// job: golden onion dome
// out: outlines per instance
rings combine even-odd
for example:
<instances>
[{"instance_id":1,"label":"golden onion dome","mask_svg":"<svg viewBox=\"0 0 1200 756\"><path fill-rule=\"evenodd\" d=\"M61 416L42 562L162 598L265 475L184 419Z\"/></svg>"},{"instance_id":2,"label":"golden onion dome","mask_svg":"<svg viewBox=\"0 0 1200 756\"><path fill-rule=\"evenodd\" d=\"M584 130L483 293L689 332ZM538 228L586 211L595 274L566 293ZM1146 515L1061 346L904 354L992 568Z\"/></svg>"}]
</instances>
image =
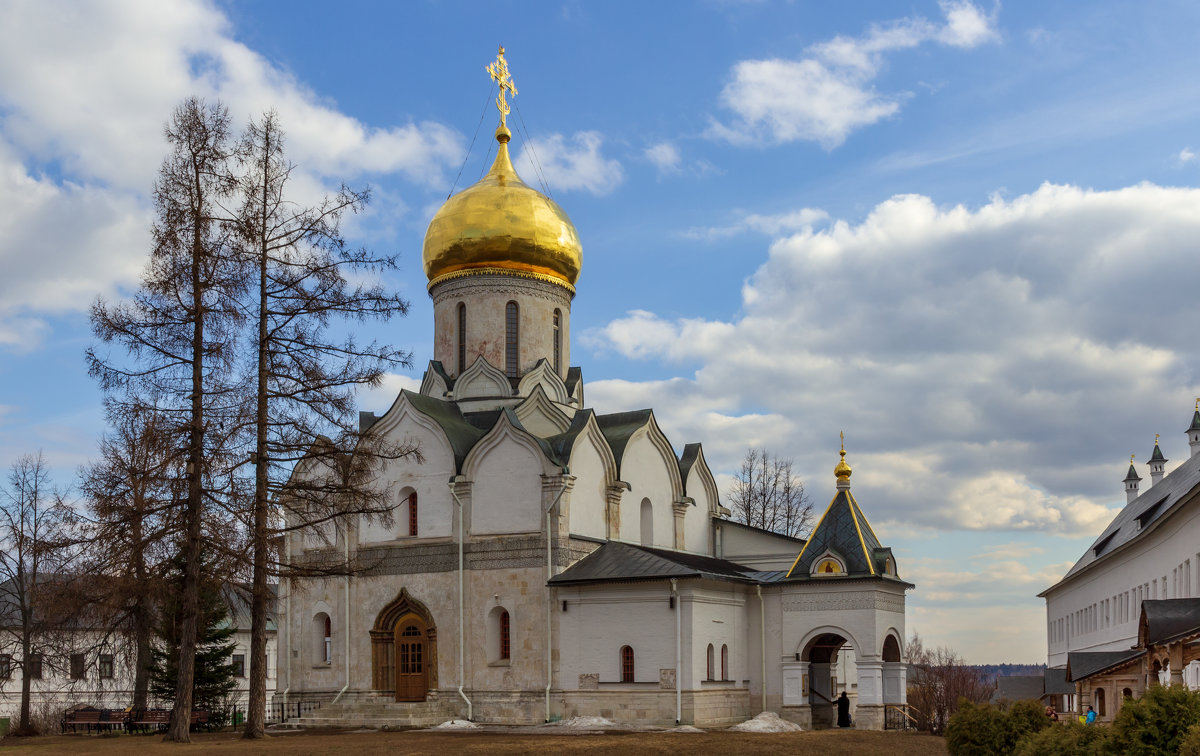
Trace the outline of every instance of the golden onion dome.
<instances>
[{"instance_id":1,"label":"golden onion dome","mask_svg":"<svg viewBox=\"0 0 1200 756\"><path fill-rule=\"evenodd\" d=\"M491 169L481 180L447 200L430 221L423 245L423 263L430 287L442 281L462 276L499 273L545 280L565 286L572 292L581 268L582 252L576 229L565 212L552 200L524 183L513 168L508 152L509 130L502 124L497 130L498 152Z\"/></svg>"},{"instance_id":2,"label":"golden onion dome","mask_svg":"<svg viewBox=\"0 0 1200 756\"><path fill-rule=\"evenodd\" d=\"M846 452L844 446L844 433L841 434L842 442L840 453L840 460L834 469L835 477L840 481L848 481L852 473L852 469L845 459Z\"/></svg>"}]
</instances>

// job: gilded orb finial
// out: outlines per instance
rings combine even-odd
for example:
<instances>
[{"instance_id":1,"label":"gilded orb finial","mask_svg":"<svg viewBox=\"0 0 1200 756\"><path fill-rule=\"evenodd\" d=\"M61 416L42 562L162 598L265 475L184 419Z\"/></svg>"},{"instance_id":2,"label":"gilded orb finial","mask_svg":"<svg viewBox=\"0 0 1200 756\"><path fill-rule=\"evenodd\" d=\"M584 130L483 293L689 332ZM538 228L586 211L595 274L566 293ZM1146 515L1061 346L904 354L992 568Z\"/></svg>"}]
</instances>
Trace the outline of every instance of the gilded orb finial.
<instances>
[{"instance_id":1,"label":"gilded orb finial","mask_svg":"<svg viewBox=\"0 0 1200 756\"><path fill-rule=\"evenodd\" d=\"M1158 446L1159 442L1160 434L1156 433L1155 436L1155 446Z\"/></svg>"},{"instance_id":2,"label":"gilded orb finial","mask_svg":"<svg viewBox=\"0 0 1200 756\"><path fill-rule=\"evenodd\" d=\"M852 468L846 463L845 458L846 452L844 446L844 432L840 433L841 441L841 448L839 453L841 458L834 471L836 478L840 481L847 481L852 473Z\"/></svg>"},{"instance_id":3,"label":"gilded orb finial","mask_svg":"<svg viewBox=\"0 0 1200 756\"><path fill-rule=\"evenodd\" d=\"M1130 457L1130 461L1131 465L1134 464L1135 456L1135 454L1131 454Z\"/></svg>"},{"instance_id":4,"label":"gilded orb finial","mask_svg":"<svg viewBox=\"0 0 1200 756\"><path fill-rule=\"evenodd\" d=\"M496 60L487 66L486 70L499 85L500 89L496 102L496 106L500 113L500 130L506 130L506 115L511 112L511 108L506 99L506 92L515 97L518 93L509 71L504 55L505 49L501 44Z\"/></svg>"}]
</instances>

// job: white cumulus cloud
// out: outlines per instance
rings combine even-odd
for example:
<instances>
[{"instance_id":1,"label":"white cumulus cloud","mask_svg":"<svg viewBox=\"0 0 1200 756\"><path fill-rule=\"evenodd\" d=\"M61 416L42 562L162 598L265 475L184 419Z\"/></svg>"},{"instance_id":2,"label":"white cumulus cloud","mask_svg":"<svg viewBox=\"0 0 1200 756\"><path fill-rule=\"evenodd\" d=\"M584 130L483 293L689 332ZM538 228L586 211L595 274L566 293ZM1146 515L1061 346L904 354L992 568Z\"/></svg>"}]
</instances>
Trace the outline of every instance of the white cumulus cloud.
<instances>
[{"instance_id":1,"label":"white cumulus cloud","mask_svg":"<svg viewBox=\"0 0 1200 756\"><path fill-rule=\"evenodd\" d=\"M604 195L610 193L623 181L624 173L619 161L604 157L601 152L603 137L598 131L582 131L568 138L561 134L552 134L546 137L532 140L523 147L518 158L518 171L530 183L534 183L539 173L548 184L551 191L583 190L595 195Z\"/></svg>"},{"instance_id":2,"label":"white cumulus cloud","mask_svg":"<svg viewBox=\"0 0 1200 756\"><path fill-rule=\"evenodd\" d=\"M969 2L946 2L941 5L946 20L941 25L922 18L909 18L870 27L862 37L839 36L808 48L809 56L798 60L783 59L749 60L737 62L720 96L721 103L735 114L732 122L711 121L709 135L736 144L780 143L804 140L817 142L829 150L841 144L852 131L891 116L900 109L904 94L880 94L871 84L885 61L885 54L931 42L968 49L998 38L993 20Z\"/></svg>"}]
</instances>

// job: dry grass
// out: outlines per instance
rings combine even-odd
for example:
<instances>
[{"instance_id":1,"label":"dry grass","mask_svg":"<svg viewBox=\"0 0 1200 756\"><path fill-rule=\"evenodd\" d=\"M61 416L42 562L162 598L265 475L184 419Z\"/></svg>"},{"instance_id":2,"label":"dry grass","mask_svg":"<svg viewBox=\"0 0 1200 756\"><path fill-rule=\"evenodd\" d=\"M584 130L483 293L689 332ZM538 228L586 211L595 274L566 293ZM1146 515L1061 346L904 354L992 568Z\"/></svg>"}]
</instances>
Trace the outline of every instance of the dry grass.
<instances>
[{"instance_id":1,"label":"dry grass","mask_svg":"<svg viewBox=\"0 0 1200 756\"><path fill-rule=\"evenodd\" d=\"M243 741L237 733L195 734L191 746L162 743L160 736L94 736L70 735L22 739L8 738L0 743L0 756L34 755L69 753L75 756L128 754L208 753L231 754L302 754L347 756L427 754L632 754L647 756L658 754L719 754L723 756L792 753L819 753L825 756L876 754L894 754L898 756L927 756L947 753L943 738L905 733L830 730L779 734L734 733L721 731L698 734L659 732L617 732L570 734L512 731L496 732L344 732L312 732L274 736L262 741Z\"/></svg>"}]
</instances>

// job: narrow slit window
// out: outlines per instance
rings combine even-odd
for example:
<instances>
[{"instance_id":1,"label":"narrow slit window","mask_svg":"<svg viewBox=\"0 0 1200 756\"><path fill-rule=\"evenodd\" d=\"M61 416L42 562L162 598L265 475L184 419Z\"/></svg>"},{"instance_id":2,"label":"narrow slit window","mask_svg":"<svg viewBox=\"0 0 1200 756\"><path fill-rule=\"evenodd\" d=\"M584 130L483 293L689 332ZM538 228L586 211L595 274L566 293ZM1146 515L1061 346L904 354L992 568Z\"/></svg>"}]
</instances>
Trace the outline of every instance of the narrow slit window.
<instances>
[{"instance_id":1,"label":"narrow slit window","mask_svg":"<svg viewBox=\"0 0 1200 756\"><path fill-rule=\"evenodd\" d=\"M724 643L721 648L721 680L725 681L730 679L728 672L728 646Z\"/></svg>"},{"instance_id":2,"label":"narrow slit window","mask_svg":"<svg viewBox=\"0 0 1200 756\"><path fill-rule=\"evenodd\" d=\"M324 619L323 655L323 663L330 664L332 660L331 618L327 616Z\"/></svg>"},{"instance_id":3,"label":"narrow slit window","mask_svg":"<svg viewBox=\"0 0 1200 756\"><path fill-rule=\"evenodd\" d=\"M634 682L634 654L633 649L629 646L623 646L620 651L621 673L621 682L626 683L630 683Z\"/></svg>"},{"instance_id":4,"label":"narrow slit window","mask_svg":"<svg viewBox=\"0 0 1200 756\"><path fill-rule=\"evenodd\" d=\"M710 681L714 680L714 648L713 644L708 644L706 655L707 664L706 671L706 680Z\"/></svg>"},{"instance_id":5,"label":"narrow slit window","mask_svg":"<svg viewBox=\"0 0 1200 756\"><path fill-rule=\"evenodd\" d=\"M458 364L457 371L460 376L466 369L466 310L465 303L459 303L457 310L458 351L457 360Z\"/></svg>"},{"instance_id":6,"label":"narrow slit window","mask_svg":"<svg viewBox=\"0 0 1200 756\"><path fill-rule=\"evenodd\" d=\"M519 340L519 308L516 302L511 301L506 304L506 375L511 379L517 379L519 362L518 356Z\"/></svg>"},{"instance_id":7,"label":"narrow slit window","mask_svg":"<svg viewBox=\"0 0 1200 756\"><path fill-rule=\"evenodd\" d=\"M561 310L555 309L553 315L553 364L555 372L561 375Z\"/></svg>"},{"instance_id":8,"label":"narrow slit window","mask_svg":"<svg viewBox=\"0 0 1200 756\"><path fill-rule=\"evenodd\" d=\"M408 498L408 520L409 536L418 536L418 501L416 492L412 492Z\"/></svg>"},{"instance_id":9,"label":"narrow slit window","mask_svg":"<svg viewBox=\"0 0 1200 756\"><path fill-rule=\"evenodd\" d=\"M510 660L510 617L508 611L502 611L499 617L499 639L500 643L499 654L499 658L503 660Z\"/></svg>"}]
</instances>

